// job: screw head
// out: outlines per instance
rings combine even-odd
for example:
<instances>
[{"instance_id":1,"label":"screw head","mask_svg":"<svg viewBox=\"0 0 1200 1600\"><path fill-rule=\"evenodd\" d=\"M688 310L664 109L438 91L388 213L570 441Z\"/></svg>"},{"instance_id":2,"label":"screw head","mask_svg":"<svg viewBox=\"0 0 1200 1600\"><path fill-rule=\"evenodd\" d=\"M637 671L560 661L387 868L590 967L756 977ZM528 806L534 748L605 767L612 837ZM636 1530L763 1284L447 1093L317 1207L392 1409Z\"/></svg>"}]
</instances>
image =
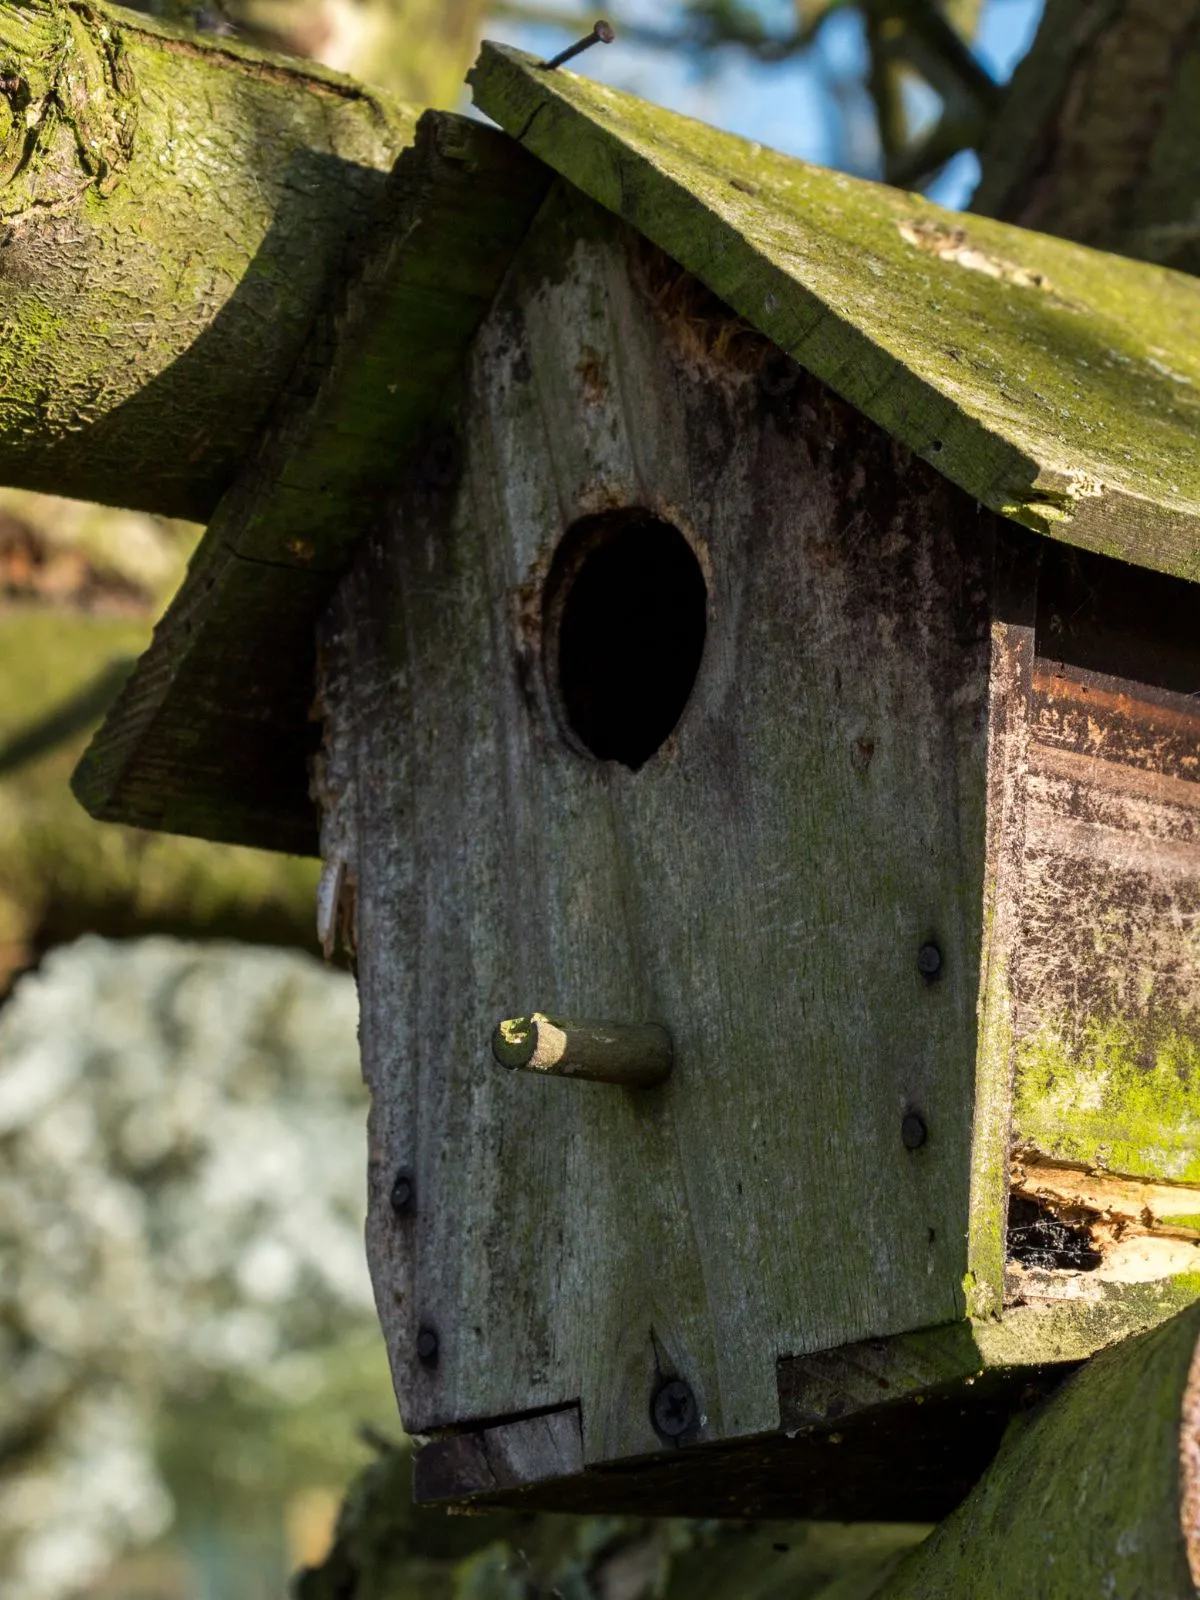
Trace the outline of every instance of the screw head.
<instances>
[{"instance_id":1,"label":"screw head","mask_svg":"<svg viewBox=\"0 0 1200 1600\"><path fill-rule=\"evenodd\" d=\"M690 1387L681 1379L672 1379L663 1384L654 1395L651 1408L652 1425L661 1437L675 1439L687 1433L694 1425L697 1413L695 1399Z\"/></svg>"},{"instance_id":2,"label":"screw head","mask_svg":"<svg viewBox=\"0 0 1200 1600\"><path fill-rule=\"evenodd\" d=\"M439 1341L436 1333L433 1329L425 1327L419 1331L416 1343L416 1352L421 1363L427 1366L436 1365L439 1351Z\"/></svg>"},{"instance_id":3,"label":"screw head","mask_svg":"<svg viewBox=\"0 0 1200 1600\"><path fill-rule=\"evenodd\" d=\"M927 1140L928 1132L925 1122L921 1116L915 1111L910 1111L902 1118L901 1133L902 1141L906 1149L911 1151L920 1148Z\"/></svg>"},{"instance_id":4,"label":"screw head","mask_svg":"<svg viewBox=\"0 0 1200 1600\"><path fill-rule=\"evenodd\" d=\"M402 1169L395 1176L390 1193L390 1202L394 1213L399 1217L412 1211L415 1199L415 1185L411 1174Z\"/></svg>"},{"instance_id":5,"label":"screw head","mask_svg":"<svg viewBox=\"0 0 1200 1600\"><path fill-rule=\"evenodd\" d=\"M917 957L917 966L920 973L927 978L934 978L940 973L943 961L942 954L938 946L930 941L920 947Z\"/></svg>"}]
</instances>

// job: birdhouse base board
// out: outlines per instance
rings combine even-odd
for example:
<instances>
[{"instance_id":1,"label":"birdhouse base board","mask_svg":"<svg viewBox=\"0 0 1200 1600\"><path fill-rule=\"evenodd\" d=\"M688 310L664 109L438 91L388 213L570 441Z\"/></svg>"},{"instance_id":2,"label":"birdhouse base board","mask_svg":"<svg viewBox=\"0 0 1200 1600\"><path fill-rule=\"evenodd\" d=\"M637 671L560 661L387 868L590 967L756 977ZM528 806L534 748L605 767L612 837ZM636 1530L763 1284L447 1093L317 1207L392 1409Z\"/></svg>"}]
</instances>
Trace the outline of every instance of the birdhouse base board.
<instances>
[{"instance_id":1,"label":"birdhouse base board","mask_svg":"<svg viewBox=\"0 0 1200 1600\"><path fill-rule=\"evenodd\" d=\"M1072 1364L989 1372L967 1386L960 1380L922 1394L874 1406L837 1421L723 1444L670 1447L657 1454L610 1465L584 1465L577 1406L433 1439L415 1458L415 1501L468 1509L503 1508L590 1514L923 1522L940 1520L960 1503L992 1460L1012 1415L1044 1396L1075 1368Z\"/></svg>"}]
</instances>

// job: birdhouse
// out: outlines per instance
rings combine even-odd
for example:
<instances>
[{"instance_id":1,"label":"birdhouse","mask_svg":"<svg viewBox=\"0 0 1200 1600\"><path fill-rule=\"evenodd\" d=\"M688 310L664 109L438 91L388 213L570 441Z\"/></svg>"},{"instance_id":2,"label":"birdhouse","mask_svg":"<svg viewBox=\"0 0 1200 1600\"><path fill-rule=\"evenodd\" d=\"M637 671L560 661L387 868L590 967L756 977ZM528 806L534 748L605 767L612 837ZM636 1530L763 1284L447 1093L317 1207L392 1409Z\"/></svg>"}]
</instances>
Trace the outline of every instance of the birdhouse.
<instances>
[{"instance_id":1,"label":"birdhouse","mask_svg":"<svg viewBox=\"0 0 1200 1600\"><path fill-rule=\"evenodd\" d=\"M1103 1345L1200 1294L1200 538L1200 283L808 166L491 46L472 75L478 104L506 131L428 114L353 284L330 309L269 435L221 505L180 594L79 772L78 793L100 817L323 856L320 937L351 951L360 988L363 1067L371 1092L368 1248L377 1301L422 1499L601 1511L934 1519L967 1492L1014 1411Z\"/></svg>"}]
</instances>

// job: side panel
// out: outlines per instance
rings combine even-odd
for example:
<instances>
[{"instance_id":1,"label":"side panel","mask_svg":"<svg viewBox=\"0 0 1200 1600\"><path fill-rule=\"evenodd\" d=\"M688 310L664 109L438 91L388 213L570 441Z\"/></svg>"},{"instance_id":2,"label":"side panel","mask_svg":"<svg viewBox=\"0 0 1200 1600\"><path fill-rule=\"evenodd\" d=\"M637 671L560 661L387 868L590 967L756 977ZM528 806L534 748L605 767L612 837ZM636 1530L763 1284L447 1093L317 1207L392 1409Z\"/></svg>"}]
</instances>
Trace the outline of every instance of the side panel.
<instances>
[{"instance_id":1,"label":"side panel","mask_svg":"<svg viewBox=\"0 0 1200 1600\"><path fill-rule=\"evenodd\" d=\"M450 483L443 447L344 583L323 638L328 765L337 793L327 827L356 879L363 1057L373 1096L369 1252L405 1424L418 1432L579 1403L585 1462L662 1450L650 1421L650 1397L664 1376L684 1377L697 1398L696 1440L740 1437L780 1426L776 1359L960 1318L966 1246L983 870L991 518L748 332L691 280L634 248L604 215L562 195L551 200L479 339L464 388L460 475ZM674 734L639 771L579 754L558 725L541 655L541 592L557 542L579 516L641 505L686 534L707 578L707 640L694 690ZM675 1039L676 1071L665 1087L644 1092L500 1071L487 1049L497 1019L534 1010L619 1021L660 1021ZM906 1149L900 1126L915 1111L929 1132L921 1148ZM943 955L936 979L921 976L917 951L934 942ZM397 1213L388 1199L397 1172L411 1179L411 1202Z\"/></svg>"},{"instance_id":2,"label":"side panel","mask_svg":"<svg viewBox=\"0 0 1200 1600\"><path fill-rule=\"evenodd\" d=\"M1200 1185L1200 700L1200 588L1074 551L1047 547L1039 587L1037 646L1032 677L1021 955L1015 973L1016 1060L1013 1135L1036 1155L1178 1185ZM1200 1195L1179 1191L1179 1213L1200 1212Z\"/></svg>"}]
</instances>

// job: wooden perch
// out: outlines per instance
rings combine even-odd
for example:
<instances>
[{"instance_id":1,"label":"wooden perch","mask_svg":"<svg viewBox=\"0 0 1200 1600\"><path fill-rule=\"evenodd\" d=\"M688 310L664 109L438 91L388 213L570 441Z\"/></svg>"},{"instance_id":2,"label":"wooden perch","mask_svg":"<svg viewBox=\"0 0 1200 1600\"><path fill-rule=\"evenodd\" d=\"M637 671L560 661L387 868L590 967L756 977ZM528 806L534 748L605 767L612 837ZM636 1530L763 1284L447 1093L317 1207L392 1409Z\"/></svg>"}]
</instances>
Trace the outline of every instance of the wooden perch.
<instances>
[{"instance_id":1,"label":"wooden perch","mask_svg":"<svg viewBox=\"0 0 1200 1600\"><path fill-rule=\"evenodd\" d=\"M355 232L371 211L396 156L410 141L416 113L334 73L221 40L181 36L134 12L69 0L30 0L0 7L0 482L204 520L257 438L309 329L315 308Z\"/></svg>"},{"instance_id":2,"label":"wooden perch","mask_svg":"<svg viewBox=\"0 0 1200 1600\"><path fill-rule=\"evenodd\" d=\"M654 1024L631 1024L549 1018L539 1012L529 1016L501 1021L492 1038L492 1051L496 1062L505 1068L637 1088L650 1088L667 1081L673 1064L671 1041L666 1029Z\"/></svg>"},{"instance_id":3,"label":"wooden perch","mask_svg":"<svg viewBox=\"0 0 1200 1600\"><path fill-rule=\"evenodd\" d=\"M1104 1350L1027 1421L1016 1423L991 1468L971 1495L904 1564L893 1581L879 1592L879 1600L1075 1600L1094 1596L1194 1600L1200 1578L1200 1306L1194 1304L1157 1328Z\"/></svg>"}]
</instances>

